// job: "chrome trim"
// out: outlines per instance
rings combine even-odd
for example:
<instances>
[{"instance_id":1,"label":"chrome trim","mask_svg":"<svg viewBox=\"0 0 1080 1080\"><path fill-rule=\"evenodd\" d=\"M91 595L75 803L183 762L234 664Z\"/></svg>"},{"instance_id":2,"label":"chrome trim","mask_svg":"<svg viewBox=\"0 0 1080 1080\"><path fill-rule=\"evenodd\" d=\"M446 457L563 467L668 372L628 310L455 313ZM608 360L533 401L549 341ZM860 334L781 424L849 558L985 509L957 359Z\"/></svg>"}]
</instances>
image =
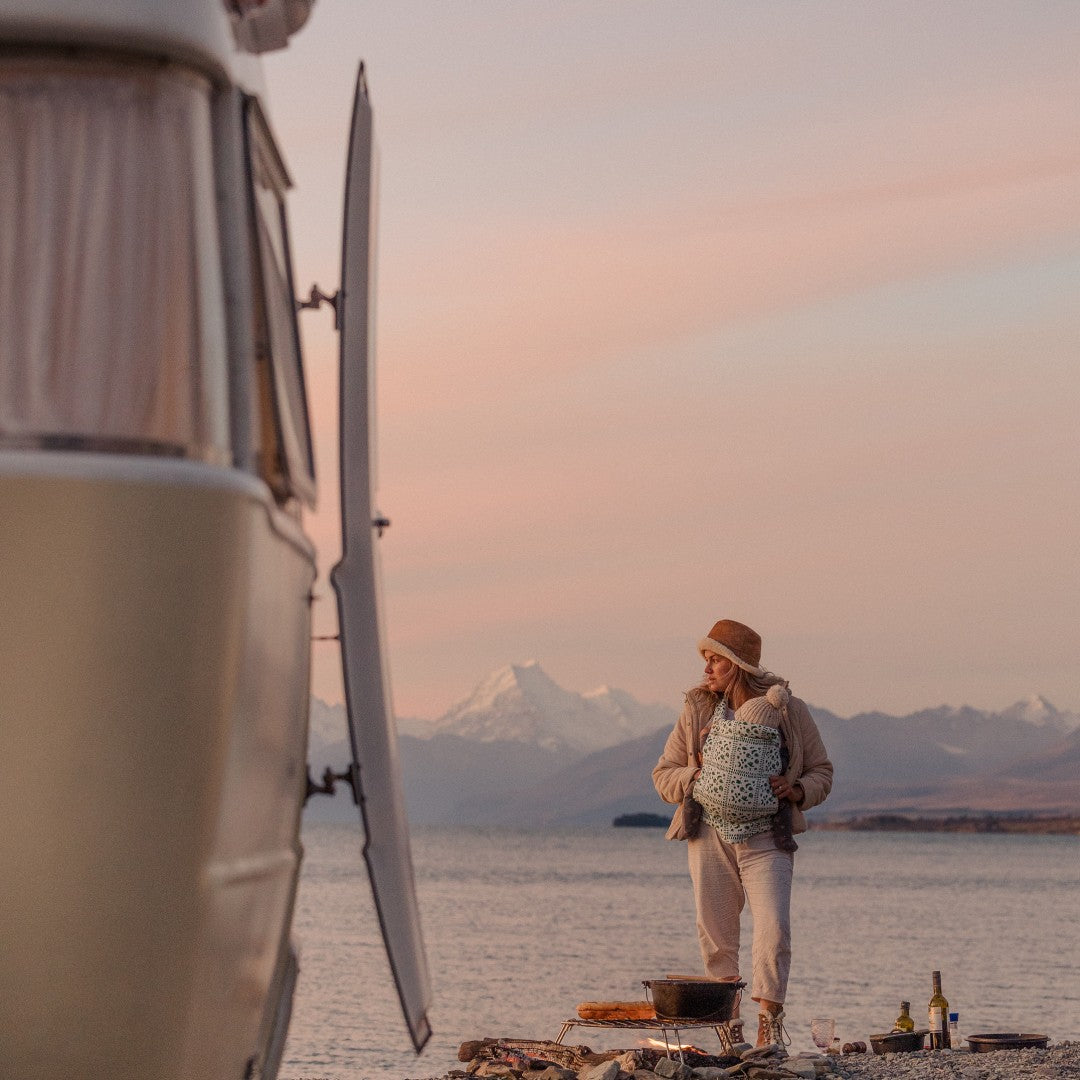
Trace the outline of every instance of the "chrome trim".
<instances>
[{"instance_id":1,"label":"chrome trim","mask_svg":"<svg viewBox=\"0 0 1080 1080\"><path fill-rule=\"evenodd\" d=\"M0 450L14 450L108 454L172 458L198 461L207 464L227 466L231 464L229 453L217 448L185 446L163 441L115 436L102 436L79 434L39 434L13 435L0 433Z\"/></svg>"}]
</instances>

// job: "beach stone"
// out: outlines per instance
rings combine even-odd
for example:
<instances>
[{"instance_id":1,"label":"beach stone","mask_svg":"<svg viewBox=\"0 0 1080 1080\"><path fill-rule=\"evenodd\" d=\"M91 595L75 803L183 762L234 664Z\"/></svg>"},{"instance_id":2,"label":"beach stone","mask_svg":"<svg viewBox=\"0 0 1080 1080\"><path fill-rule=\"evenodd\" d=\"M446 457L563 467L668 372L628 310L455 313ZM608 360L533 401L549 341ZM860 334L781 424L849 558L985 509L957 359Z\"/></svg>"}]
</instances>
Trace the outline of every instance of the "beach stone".
<instances>
[{"instance_id":1,"label":"beach stone","mask_svg":"<svg viewBox=\"0 0 1080 1080\"><path fill-rule=\"evenodd\" d=\"M579 1080L616 1080L621 1070L617 1060L609 1060L594 1066L590 1066L583 1069L577 1074Z\"/></svg>"},{"instance_id":2,"label":"beach stone","mask_svg":"<svg viewBox=\"0 0 1080 1080\"><path fill-rule=\"evenodd\" d=\"M634 1071L633 1076L633 1080L655 1080L655 1073L650 1069L639 1069Z\"/></svg>"},{"instance_id":3,"label":"beach stone","mask_svg":"<svg viewBox=\"0 0 1080 1080\"><path fill-rule=\"evenodd\" d=\"M752 1069L766 1069L774 1071L785 1069L787 1056L783 1048L775 1045L759 1047L742 1055L743 1065L748 1071L746 1075L752 1075Z\"/></svg>"},{"instance_id":4,"label":"beach stone","mask_svg":"<svg viewBox=\"0 0 1080 1080\"><path fill-rule=\"evenodd\" d=\"M621 1071L632 1074L643 1067L643 1062L641 1054L635 1050L629 1050L613 1059L619 1066Z\"/></svg>"},{"instance_id":5,"label":"beach stone","mask_svg":"<svg viewBox=\"0 0 1080 1080\"><path fill-rule=\"evenodd\" d=\"M660 1059L654 1067L654 1073L668 1080L691 1080L694 1071L684 1064L672 1058L665 1057Z\"/></svg>"},{"instance_id":6,"label":"beach stone","mask_svg":"<svg viewBox=\"0 0 1080 1080\"><path fill-rule=\"evenodd\" d=\"M714 1066L699 1066L692 1069L693 1076L699 1080L723 1080L729 1075L726 1069Z\"/></svg>"},{"instance_id":7,"label":"beach stone","mask_svg":"<svg viewBox=\"0 0 1080 1080\"><path fill-rule=\"evenodd\" d=\"M520 1073L504 1062L492 1061L484 1061L479 1063L475 1069L468 1070L472 1077L502 1077L507 1078L512 1077L516 1078L520 1077Z\"/></svg>"},{"instance_id":8,"label":"beach stone","mask_svg":"<svg viewBox=\"0 0 1080 1080\"><path fill-rule=\"evenodd\" d=\"M750 1047L739 1054L743 1061L755 1061L761 1059L770 1057L774 1049L772 1045L757 1047Z\"/></svg>"},{"instance_id":9,"label":"beach stone","mask_svg":"<svg viewBox=\"0 0 1080 1080\"><path fill-rule=\"evenodd\" d=\"M530 1077L535 1077L535 1080L575 1080L577 1074L573 1070L562 1068L556 1065L550 1065L538 1073L530 1073Z\"/></svg>"}]
</instances>

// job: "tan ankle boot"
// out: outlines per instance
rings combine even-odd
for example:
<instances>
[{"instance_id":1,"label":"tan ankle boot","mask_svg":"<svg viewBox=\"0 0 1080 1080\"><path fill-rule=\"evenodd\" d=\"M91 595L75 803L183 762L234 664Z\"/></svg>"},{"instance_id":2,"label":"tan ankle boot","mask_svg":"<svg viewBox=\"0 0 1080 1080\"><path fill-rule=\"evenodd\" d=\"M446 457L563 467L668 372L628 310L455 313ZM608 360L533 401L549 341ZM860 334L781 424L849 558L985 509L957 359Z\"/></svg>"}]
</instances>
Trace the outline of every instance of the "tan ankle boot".
<instances>
[{"instance_id":1,"label":"tan ankle boot","mask_svg":"<svg viewBox=\"0 0 1080 1080\"><path fill-rule=\"evenodd\" d=\"M774 1045L786 1053L783 1048L791 1042L785 1030L783 1022L785 1014L782 1008L777 1012L763 1011L758 1013L758 1030L756 1046Z\"/></svg>"}]
</instances>

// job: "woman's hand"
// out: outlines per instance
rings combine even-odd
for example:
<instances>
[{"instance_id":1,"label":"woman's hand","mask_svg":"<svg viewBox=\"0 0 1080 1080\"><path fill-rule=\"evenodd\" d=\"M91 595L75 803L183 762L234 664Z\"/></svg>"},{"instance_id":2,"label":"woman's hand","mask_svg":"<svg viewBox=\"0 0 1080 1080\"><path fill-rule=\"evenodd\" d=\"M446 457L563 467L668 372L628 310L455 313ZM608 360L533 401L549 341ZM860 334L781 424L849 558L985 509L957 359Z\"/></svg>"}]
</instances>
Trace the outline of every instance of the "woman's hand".
<instances>
[{"instance_id":1,"label":"woman's hand","mask_svg":"<svg viewBox=\"0 0 1080 1080\"><path fill-rule=\"evenodd\" d=\"M769 781L774 795L780 799L786 799L797 804L803 798L803 793L798 781L789 783L783 774L769 776Z\"/></svg>"}]
</instances>

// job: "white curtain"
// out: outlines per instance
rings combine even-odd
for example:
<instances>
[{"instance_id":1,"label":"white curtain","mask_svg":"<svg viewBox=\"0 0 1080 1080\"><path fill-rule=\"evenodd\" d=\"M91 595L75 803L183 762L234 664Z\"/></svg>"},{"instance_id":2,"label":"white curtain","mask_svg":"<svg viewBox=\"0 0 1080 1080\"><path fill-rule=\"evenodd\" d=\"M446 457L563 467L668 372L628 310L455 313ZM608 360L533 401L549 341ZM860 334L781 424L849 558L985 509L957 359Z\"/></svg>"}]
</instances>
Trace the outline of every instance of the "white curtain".
<instances>
[{"instance_id":1,"label":"white curtain","mask_svg":"<svg viewBox=\"0 0 1080 1080\"><path fill-rule=\"evenodd\" d=\"M173 69L9 58L0 62L0 439L54 436L158 443L209 460L228 460L227 383L223 299L213 180L209 92L203 81Z\"/></svg>"}]
</instances>

